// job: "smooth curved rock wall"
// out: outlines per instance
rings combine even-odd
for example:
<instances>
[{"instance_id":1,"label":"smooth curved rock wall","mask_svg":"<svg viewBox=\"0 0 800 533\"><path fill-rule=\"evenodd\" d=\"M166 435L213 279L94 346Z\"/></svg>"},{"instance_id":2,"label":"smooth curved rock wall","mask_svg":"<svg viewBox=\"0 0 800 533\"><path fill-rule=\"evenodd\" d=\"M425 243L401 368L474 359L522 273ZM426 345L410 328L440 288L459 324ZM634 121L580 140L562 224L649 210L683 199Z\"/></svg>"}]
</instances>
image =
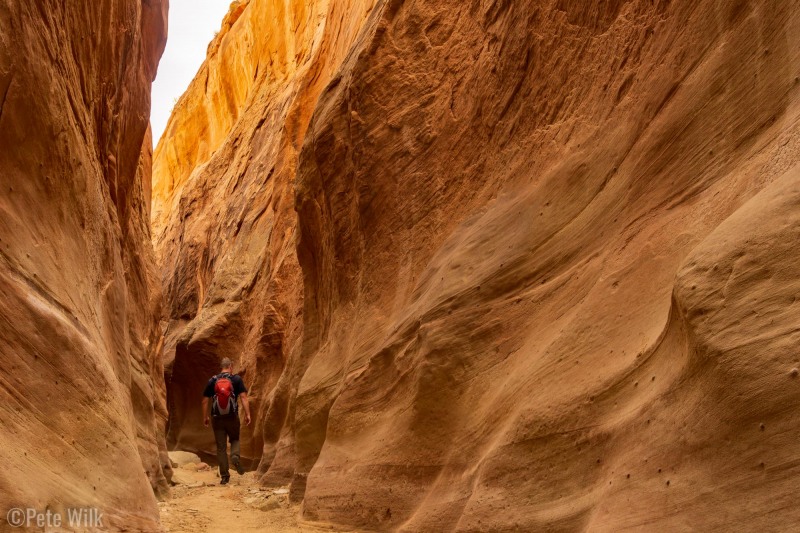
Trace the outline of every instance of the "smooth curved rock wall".
<instances>
[{"instance_id":1,"label":"smooth curved rock wall","mask_svg":"<svg viewBox=\"0 0 800 533\"><path fill-rule=\"evenodd\" d=\"M156 496L167 495L170 469L166 456L164 387L161 364L160 293L149 229L151 135L149 131L150 87L165 40L167 1L61 2L9 0L0 4L0 363L3 369L0 390L0 445L3 467L0 476L0 507L60 511L73 507L98 507L106 530L158 531Z\"/></svg>"},{"instance_id":2,"label":"smooth curved rock wall","mask_svg":"<svg viewBox=\"0 0 800 533\"><path fill-rule=\"evenodd\" d=\"M563 531L783 529L798 519L790 499L797 487L795 428L800 382L797 378L797 292L798 110L800 18L793 3L552 0L532 3L495 0L417 2L390 0L353 7L345 2L253 2L216 46L261 66L243 104L215 120L223 140L209 158L169 171L170 151L181 152L187 141L167 134L157 152L155 182L180 184L162 189L157 244L171 314L166 354L175 356L170 391L195 389L221 355L235 355L254 389L257 421L248 450L267 484L290 482L306 518L358 528L419 531ZM306 68L287 69L244 35L283 35L264 18L260 33L243 24L284 8L299 29L319 19L319 48L337 50L321 76ZM190 118L190 103L237 92L201 82L213 79L213 54L171 119L175 126ZM172 419L173 446L210 448L193 416L197 395L189 391L190 414ZM300 45L290 57L310 57ZM329 32L333 24L357 30Z\"/></svg>"}]
</instances>

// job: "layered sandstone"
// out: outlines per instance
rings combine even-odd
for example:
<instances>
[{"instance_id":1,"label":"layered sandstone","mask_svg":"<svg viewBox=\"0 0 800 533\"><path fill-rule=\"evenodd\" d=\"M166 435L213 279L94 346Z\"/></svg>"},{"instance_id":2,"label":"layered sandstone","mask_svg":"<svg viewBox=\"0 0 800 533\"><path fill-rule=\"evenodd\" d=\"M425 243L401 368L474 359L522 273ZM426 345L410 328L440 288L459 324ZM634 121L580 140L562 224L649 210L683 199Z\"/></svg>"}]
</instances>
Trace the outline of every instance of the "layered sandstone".
<instances>
[{"instance_id":1,"label":"layered sandstone","mask_svg":"<svg viewBox=\"0 0 800 533\"><path fill-rule=\"evenodd\" d=\"M149 228L151 138L148 132L150 87L166 37L166 1L66 2L9 0L0 4L0 303L0 362L3 368L0 407L2 471L0 475L0 507L4 512L12 507L59 511L72 507L97 507L103 514L103 530L154 531L159 527L156 495L166 495L164 427L166 418L160 352L160 297Z\"/></svg>"},{"instance_id":2,"label":"layered sandstone","mask_svg":"<svg viewBox=\"0 0 800 533\"><path fill-rule=\"evenodd\" d=\"M167 439L171 447L214 454L213 434L202 426L199 398L207 379L218 370L218 360L226 355L235 359L248 386L257 420L243 433L242 454L257 464L265 448L272 455L304 368L300 362L302 279L295 252L297 223L294 208L294 181L298 156L316 100L357 37L361 19L369 14L373 0L294 2L279 0L253 0L233 3L219 33L209 46L207 60L175 109L154 157L153 225L156 250L161 259L166 312L165 360L171 421ZM290 480L293 469L290 462L286 470Z\"/></svg>"},{"instance_id":3,"label":"layered sandstone","mask_svg":"<svg viewBox=\"0 0 800 533\"><path fill-rule=\"evenodd\" d=\"M198 426L197 390L220 355L238 356L257 401L257 423L248 449L269 484L291 479L293 498L302 499L305 518L361 528L423 531L781 529L799 518L790 498L798 487L795 409L800 402L797 345L800 211L799 13L793 3L624 1L587 2L498 0L366 3L251 1L211 47L209 59L178 106L156 154L156 235L170 323L166 355L175 358L168 392L185 409L172 412L172 445L209 451L211 442ZM201 115L212 124L195 136L188 127ZM223 64L240 70L236 77L216 75Z\"/></svg>"}]
</instances>

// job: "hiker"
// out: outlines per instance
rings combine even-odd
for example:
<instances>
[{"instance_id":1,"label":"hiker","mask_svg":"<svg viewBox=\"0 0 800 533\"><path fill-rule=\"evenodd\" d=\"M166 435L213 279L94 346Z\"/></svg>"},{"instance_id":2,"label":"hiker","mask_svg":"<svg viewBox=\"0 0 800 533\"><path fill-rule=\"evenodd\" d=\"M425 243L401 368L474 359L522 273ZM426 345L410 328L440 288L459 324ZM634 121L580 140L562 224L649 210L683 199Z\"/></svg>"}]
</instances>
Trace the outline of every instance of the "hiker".
<instances>
[{"instance_id":1,"label":"hiker","mask_svg":"<svg viewBox=\"0 0 800 533\"><path fill-rule=\"evenodd\" d=\"M246 387L241 377L232 373L232 360L224 357L221 361L221 373L212 377L206 386L202 403L204 426L209 427L209 400L212 400L211 410L213 430L216 442L219 471L221 478L221 485L228 484L230 477L227 450L227 439L231 444L231 462L238 473L245 474L240 462L240 445L239 441L240 425L238 406L239 398L244 409L246 426L251 423L251 419Z\"/></svg>"}]
</instances>

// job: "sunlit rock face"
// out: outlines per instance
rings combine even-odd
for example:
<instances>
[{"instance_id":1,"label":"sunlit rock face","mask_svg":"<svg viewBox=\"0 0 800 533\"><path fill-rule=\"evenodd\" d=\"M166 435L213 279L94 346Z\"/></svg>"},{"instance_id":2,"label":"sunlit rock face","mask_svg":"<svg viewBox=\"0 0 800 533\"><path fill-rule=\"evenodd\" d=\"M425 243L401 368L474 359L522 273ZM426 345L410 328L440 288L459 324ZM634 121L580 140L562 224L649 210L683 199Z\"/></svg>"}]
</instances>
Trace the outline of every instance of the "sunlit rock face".
<instances>
[{"instance_id":1,"label":"sunlit rock face","mask_svg":"<svg viewBox=\"0 0 800 533\"><path fill-rule=\"evenodd\" d=\"M210 451L210 436L199 427L198 390L223 354L238 358L256 401L257 422L244 447L269 484L289 481L306 518L356 527L418 531L565 531L781 529L799 519L790 499L798 487L797 439L800 254L800 143L799 139L800 16L792 3L623 1L469 2L260 2L234 7L197 78L178 105L154 161L156 242L166 294L172 445Z\"/></svg>"},{"instance_id":2,"label":"sunlit rock face","mask_svg":"<svg viewBox=\"0 0 800 533\"><path fill-rule=\"evenodd\" d=\"M15 507L60 510L71 507L99 507L105 528L153 531L159 522L155 496L167 494L165 433L166 414L160 355L160 292L149 228L149 208L152 140L148 131L150 87L166 38L166 1L65 2L8 0L0 4L0 364L4 372L0 392L0 447L3 465L0 475L0 509Z\"/></svg>"},{"instance_id":3,"label":"sunlit rock face","mask_svg":"<svg viewBox=\"0 0 800 533\"><path fill-rule=\"evenodd\" d=\"M169 446L214 454L213 434L202 426L200 403L202 389L224 355L234 359L250 390L256 419L253 426L243 432L242 455L256 465L265 451L274 456L281 429L291 430L289 419L299 381L306 367L301 363L300 341L302 330L302 277L296 254L297 232L294 183L298 157L316 101L358 37L363 20L371 13L372 2L286 2L282 0L234 1L220 31L209 46L207 60L176 107L154 156L153 219L155 247L161 262L165 300L165 359L171 420L168 433ZM294 471L292 446L284 442L283 479L289 481Z\"/></svg>"}]
</instances>

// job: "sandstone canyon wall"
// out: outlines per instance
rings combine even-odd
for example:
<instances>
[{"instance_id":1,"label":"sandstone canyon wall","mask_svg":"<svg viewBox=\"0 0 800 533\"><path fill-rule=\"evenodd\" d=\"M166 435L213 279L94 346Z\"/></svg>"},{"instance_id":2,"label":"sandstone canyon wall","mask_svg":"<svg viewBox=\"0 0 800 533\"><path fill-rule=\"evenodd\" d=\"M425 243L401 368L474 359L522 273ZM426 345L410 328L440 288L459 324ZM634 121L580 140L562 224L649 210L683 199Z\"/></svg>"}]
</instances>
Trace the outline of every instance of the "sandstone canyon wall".
<instances>
[{"instance_id":1,"label":"sandstone canyon wall","mask_svg":"<svg viewBox=\"0 0 800 533\"><path fill-rule=\"evenodd\" d=\"M0 360L3 370L0 404L1 436L0 506L4 513L12 507L59 511L72 507L98 507L106 530L158 531L156 496L167 493L164 388L160 358L160 292L149 228L149 208L152 141L149 132L150 87L166 38L167 0L80 2L9 0L0 4Z\"/></svg>"},{"instance_id":2,"label":"sandstone canyon wall","mask_svg":"<svg viewBox=\"0 0 800 533\"><path fill-rule=\"evenodd\" d=\"M223 356L236 358L250 390L254 411L263 415L243 434L242 453L245 458L258 462L266 445L272 454L304 368L298 351L301 329L302 278L295 251L297 228L293 188L298 156L316 100L356 38L362 22L356 15L368 16L373 0L294 2L280 0L234 1L218 35L209 46L207 61L177 105L154 156L153 213L154 242L162 267L166 312L165 360L171 421L167 442L173 447L214 454L213 434L202 426L199 400L203 387ZM288 464L286 475L291 479L293 468Z\"/></svg>"},{"instance_id":3,"label":"sandstone canyon wall","mask_svg":"<svg viewBox=\"0 0 800 533\"><path fill-rule=\"evenodd\" d=\"M420 531L780 530L800 517L791 499L798 486L799 322L800 146L800 11L796 2L611 0L602 2L481 0L462 2L253 0L235 4L194 83L178 104L154 160L154 234L165 290L171 446L210 452L212 443L199 424L199 391L221 355L236 357L252 390L257 420L243 447L268 485L289 481L307 519L359 528Z\"/></svg>"}]
</instances>

